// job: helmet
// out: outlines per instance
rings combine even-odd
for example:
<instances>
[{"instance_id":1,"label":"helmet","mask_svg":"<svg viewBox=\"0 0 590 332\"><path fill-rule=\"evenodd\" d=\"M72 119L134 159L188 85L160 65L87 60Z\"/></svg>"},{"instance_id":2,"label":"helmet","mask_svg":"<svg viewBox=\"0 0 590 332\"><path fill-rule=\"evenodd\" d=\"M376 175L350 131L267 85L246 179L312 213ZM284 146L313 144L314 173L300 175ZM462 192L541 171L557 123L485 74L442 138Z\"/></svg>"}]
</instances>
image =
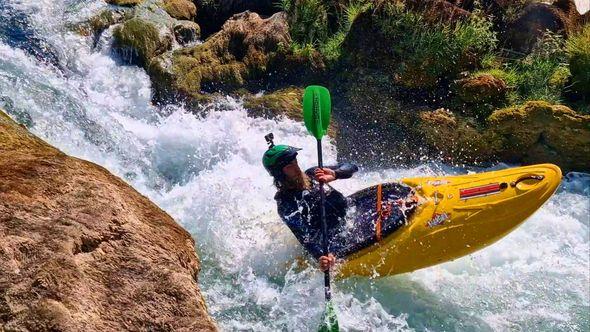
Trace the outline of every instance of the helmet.
<instances>
[{"instance_id":1,"label":"helmet","mask_svg":"<svg viewBox=\"0 0 590 332\"><path fill-rule=\"evenodd\" d=\"M284 167L295 159L297 155L297 151L301 150L301 149L286 145L272 145L264 154L262 160L263 165L270 175L278 179L280 179L283 175L282 171L283 167Z\"/></svg>"}]
</instances>

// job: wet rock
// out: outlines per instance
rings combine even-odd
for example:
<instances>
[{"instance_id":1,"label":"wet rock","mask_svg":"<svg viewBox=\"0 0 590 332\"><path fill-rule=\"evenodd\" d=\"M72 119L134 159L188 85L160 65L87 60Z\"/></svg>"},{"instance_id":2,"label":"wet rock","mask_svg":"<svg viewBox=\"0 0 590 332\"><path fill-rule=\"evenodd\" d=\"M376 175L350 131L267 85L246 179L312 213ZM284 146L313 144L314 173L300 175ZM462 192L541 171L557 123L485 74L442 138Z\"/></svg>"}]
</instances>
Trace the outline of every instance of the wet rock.
<instances>
[{"instance_id":1,"label":"wet rock","mask_svg":"<svg viewBox=\"0 0 590 332\"><path fill-rule=\"evenodd\" d=\"M423 144L421 135L414 135L410 129L414 127L416 123L417 106L405 101L408 95L390 82L389 78L383 72L360 69L352 70L346 78L332 83L330 90L332 95L333 109L332 121L337 124L338 134L337 146L339 158L352 161L364 167L392 167L392 165L410 165L426 155L421 148Z\"/></svg>"},{"instance_id":2,"label":"wet rock","mask_svg":"<svg viewBox=\"0 0 590 332\"><path fill-rule=\"evenodd\" d=\"M0 111L0 272L0 324L5 331L98 331L149 330L156 331L202 330L213 331L216 327L208 314L197 283L199 264L192 237L167 214L123 181L103 168L92 163L68 156L33 135Z\"/></svg>"},{"instance_id":3,"label":"wet rock","mask_svg":"<svg viewBox=\"0 0 590 332\"><path fill-rule=\"evenodd\" d=\"M162 8L156 5L160 3L156 1L147 1L135 8L129 16L130 18L115 28L113 34L116 42L114 46L117 51L122 54L123 58L130 63L136 63L147 66L151 59L171 49L174 39L174 35L173 28L176 21L165 12Z\"/></svg>"},{"instance_id":4,"label":"wet rock","mask_svg":"<svg viewBox=\"0 0 590 332\"><path fill-rule=\"evenodd\" d=\"M162 6L171 17L182 20L192 20L196 15L197 9L194 3L188 0L164 0Z\"/></svg>"},{"instance_id":5,"label":"wet rock","mask_svg":"<svg viewBox=\"0 0 590 332\"><path fill-rule=\"evenodd\" d=\"M456 81L457 91L460 98L464 101L470 103L476 103L489 102L493 100L499 100L504 98L508 87L504 81L489 74L483 74Z\"/></svg>"},{"instance_id":6,"label":"wet rock","mask_svg":"<svg viewBox=\"0 0 590 332\"><path fill-rule=\"evenodd\" d=\"M172 37L167 33L161 33L157 26L148 21L138 18L133 18L115 29L114 33L117 43L117 48L120 49L124 57L129 63L135 63L136 59L141 63L148 63L150 59L170 49L172 45Z\"/></svg>"},{"instance_id":7,"label":"wet rock","mask_svg":"<svg viewBox=\"0 0 590 332\"><path fill-rule=\"evenodd\" d=\"M197 41L200 37L200 28L198 24L191 21L181 20L176 23L173 30L174 30L175 38L179 44L184 45Z\"/></svg>"},{"instance_id":8,"label":"wet rock","mask_svg":"<svg viewBox=\"0 0 590 332\"><path fill-rule=\"evenodd\" d=\"M502 109L493 112L486 120L484 124L479 124L445 110L439 110L420 113L419 130L426 138L427 142L441 152L449 161L462 162L495 161L499 160L527 164L547 162L556 163L565 170L586 171L590 170L590 115L581 115L563 105L554 105L539 101L531 101L521 106Z\"/></svg>"}]
</instances>

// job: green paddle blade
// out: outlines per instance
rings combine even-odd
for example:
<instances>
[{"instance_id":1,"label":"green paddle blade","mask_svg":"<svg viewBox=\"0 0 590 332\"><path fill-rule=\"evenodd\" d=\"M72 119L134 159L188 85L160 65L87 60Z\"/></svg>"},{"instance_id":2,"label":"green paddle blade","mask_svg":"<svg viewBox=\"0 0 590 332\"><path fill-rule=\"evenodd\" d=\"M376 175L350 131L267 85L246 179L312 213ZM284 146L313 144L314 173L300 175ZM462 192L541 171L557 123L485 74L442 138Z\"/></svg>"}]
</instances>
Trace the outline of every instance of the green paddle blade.
<instances>
[{"instance_id":1,"label":"green paddle blade","mask_svg":"<svg viewBox=\"0 0 590 332\"><path fill-rule=\"evenodd\" d=\"M321 139L326 133L330 122L331 106L331 101L330 94L327 88L320 86L308 86L305 90L303 98L303 113L305 125L309 132L318 139Z\"/></svg>"},{"instance_id":2,"label":"green paddle blade","mask_svg":"<svg viewBox=\"0 0 590 332\"><path fill-rule=\"evenodd\" d=\"M333 304L331 300L326 303L326 308L322 320L321 324L317 332L339 332L339 327L336 312Z\"/></svg>"}]
</instances>

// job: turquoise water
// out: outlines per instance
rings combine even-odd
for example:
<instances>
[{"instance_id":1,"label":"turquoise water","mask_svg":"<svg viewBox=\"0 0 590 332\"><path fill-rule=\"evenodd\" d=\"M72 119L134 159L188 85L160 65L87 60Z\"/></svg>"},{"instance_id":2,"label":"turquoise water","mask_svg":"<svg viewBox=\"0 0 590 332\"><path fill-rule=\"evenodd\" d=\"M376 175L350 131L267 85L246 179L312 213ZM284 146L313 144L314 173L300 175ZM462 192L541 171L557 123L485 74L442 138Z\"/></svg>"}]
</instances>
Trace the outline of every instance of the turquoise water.
<instances>
[{"instance_id":1,"label":"turquoise water","mask_svg":"<svg viewBox=\"0 0 590 332\"><path fill-rule=\"evenodd\" d=\"M287 119L271 120L249 118L240 100L229 98L190 112L181 105L153 106L150 102L151 83L142 68L123 66L111 52L110 31L106 31L94 47L93 40L68 32L68 24L81 21L106 6L103 1L54 1L12 0L0 2L0 105L33 132L69 154L96 162L121 177L164 209L194 235L202 262L200 284L211 313L223 331L307 331L316 328L323 306L322 275L314 268L300 269L292 261L303 252L276 214L271 181L260 165L260 156L266 147L263 136L273 131L278 141L303 147L300 163L307 167L314 163L315 142L300 124ZM489 248L455 261L404 275L374 279L352 278L335 282L334 293L341 325L345 331L470 331L547 330L586 331L590 329L590 238L590 176L573 173L549 202L517 230ZM467 173L468 169L427 162L414 168L392 168L369 172L362 170L352 179L336 183L335 187L346 194L387 179L411 176ZM325 146L327 162L335 162L337 155L336 147L328 141Z\"/></svg>"}]
</instances>

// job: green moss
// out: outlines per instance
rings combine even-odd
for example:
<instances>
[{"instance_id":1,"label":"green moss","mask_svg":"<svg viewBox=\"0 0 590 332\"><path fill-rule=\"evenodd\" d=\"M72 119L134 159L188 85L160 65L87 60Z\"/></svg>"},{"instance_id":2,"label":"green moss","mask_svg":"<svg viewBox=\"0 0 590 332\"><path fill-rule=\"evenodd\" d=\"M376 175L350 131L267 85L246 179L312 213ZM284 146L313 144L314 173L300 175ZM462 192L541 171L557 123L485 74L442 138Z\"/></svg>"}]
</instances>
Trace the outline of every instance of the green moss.
<instances>
[{"instance_id":1,"label":"green moss","mask_svg":"<svg viewBox=\"0 0 590 332\"><path fill-rule=\"evenodd\" d=\"M569 68L564 66L559 66L553 73L550 78L548 83L550 87L555 89L558 91L562 90L566 85L570 79L571 75Z\"/></svg>"}]
</instances>

